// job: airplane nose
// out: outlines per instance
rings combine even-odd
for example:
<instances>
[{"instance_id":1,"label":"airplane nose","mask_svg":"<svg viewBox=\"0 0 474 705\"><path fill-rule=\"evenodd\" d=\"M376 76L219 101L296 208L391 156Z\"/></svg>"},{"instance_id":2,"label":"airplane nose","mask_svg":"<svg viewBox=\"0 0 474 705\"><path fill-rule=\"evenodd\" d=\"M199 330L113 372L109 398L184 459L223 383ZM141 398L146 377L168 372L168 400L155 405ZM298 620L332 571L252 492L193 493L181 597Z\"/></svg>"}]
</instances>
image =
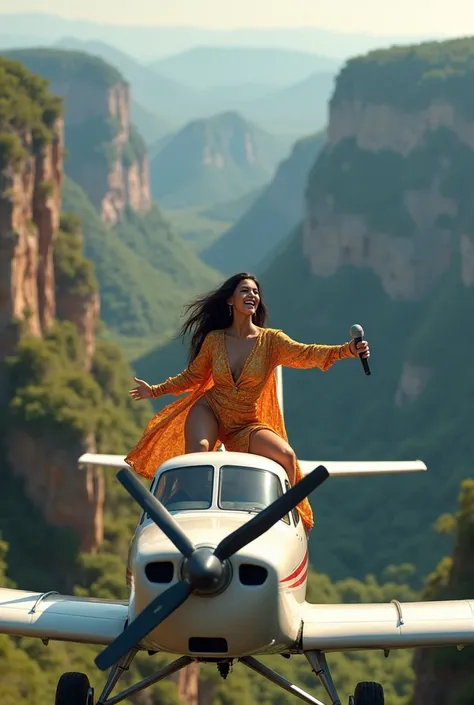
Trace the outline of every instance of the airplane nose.
<instances>
[{"instance_id":1,"label":"airplane nose","mask_svg":"<svg viewBox=\"0 0 474 705\"><path fill-rule=\"evenodd\" d=\"M232 573L230 564L227 560L221 561L214 553L214 548L201 546L196 548L192 555L188 558L185 558L182 565L182 577L187 580L193 587L194 593L202 595L216 595L221 593L227 588L231 581Z\"/></svg>"}]
</instances>

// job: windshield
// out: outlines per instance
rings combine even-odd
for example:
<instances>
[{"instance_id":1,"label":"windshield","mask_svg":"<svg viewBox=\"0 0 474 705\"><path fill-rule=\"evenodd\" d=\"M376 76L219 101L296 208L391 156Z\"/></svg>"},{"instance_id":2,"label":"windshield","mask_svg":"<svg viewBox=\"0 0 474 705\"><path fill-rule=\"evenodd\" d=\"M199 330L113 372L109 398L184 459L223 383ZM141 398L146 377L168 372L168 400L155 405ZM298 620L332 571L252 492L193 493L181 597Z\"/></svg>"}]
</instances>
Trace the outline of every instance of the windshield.
<instances>
[{"instance_id":1,"label":"windshield","mask_svg":"<svg viewBox=\"0 0 474 705\"><path fill-rule=\"evenodd\" d=\"M219 505L222 509L229 510L259 511L267 507L282 494L282 488L278 476L268 471L254 468L231 465L221 467L219 499Z\"/></svg>"},{"instance_id":2,"label":"windshield","mask_svg":"<svg viewBox=\"0 0 474 705\"><path fill-rule=\"evenodd\" d=\"M161 475L154 493L157 499L170 511L197 510L210 509L212 502L214 468L210 466L190 466L183 468L174 468L166 471Z\"/></svg>"}]
</instances>

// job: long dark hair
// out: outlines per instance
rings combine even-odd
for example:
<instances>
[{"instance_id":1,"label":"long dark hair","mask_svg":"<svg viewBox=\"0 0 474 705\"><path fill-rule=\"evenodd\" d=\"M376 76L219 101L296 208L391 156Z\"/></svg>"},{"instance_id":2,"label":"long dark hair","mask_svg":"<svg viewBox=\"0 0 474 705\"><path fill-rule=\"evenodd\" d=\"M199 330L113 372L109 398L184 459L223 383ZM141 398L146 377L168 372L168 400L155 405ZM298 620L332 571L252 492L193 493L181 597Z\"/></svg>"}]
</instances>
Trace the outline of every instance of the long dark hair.
<instances>
[{"instance_id":1,"label":"long dark hair","mask_svg":"<svg viewBox=\"0 0 474 705\"><path fill-rule=\"evenodd\" d=\"M206 336L210 331L228 328L232 321L232 315L229 310L228 299L232 297L238 284L245 279L251 279L257 285L260 296L259 304L253 318L253 322L258 326L263 328L267 326L268 312L263 300L262 290L257 278L252 274L244 272L233 275L214 290L196 298L184 308L186 317L177 337L183 337L191 332L190 348L188 362L192 362L198 354Z\"/></svg>"}]
</instances>

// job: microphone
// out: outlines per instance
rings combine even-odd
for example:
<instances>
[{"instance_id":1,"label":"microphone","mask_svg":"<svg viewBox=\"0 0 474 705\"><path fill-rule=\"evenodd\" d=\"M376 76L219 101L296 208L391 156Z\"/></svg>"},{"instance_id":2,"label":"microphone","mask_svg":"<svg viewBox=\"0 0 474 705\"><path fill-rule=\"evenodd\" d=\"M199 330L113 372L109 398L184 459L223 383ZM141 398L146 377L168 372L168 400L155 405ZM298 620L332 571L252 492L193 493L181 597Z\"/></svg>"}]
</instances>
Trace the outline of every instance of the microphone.
<instances>
[{"instance_id":1,"label":"microphone","mask_svg":"<svg viewBox=\"0 0 474 705\"><path fill-rule=\"evenodd\" d=\"M364 331L362 327L357 324L353 324L350 329L350 335L354 340L356 344L362 341L364 335ZM360 359L365 373L367 375L371 375L370 367L369 366L368 359L363 357L359 354Z\"/></svg>"}]
</instances>

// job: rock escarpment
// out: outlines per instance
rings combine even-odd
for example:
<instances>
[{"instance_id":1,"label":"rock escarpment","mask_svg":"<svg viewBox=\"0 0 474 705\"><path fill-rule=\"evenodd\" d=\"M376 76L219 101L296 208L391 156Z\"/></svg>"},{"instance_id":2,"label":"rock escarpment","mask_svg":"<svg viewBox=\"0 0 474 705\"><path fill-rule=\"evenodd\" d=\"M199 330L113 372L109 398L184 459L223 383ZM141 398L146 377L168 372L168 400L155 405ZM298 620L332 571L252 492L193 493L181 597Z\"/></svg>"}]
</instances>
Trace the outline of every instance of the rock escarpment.
<instances>
[{"instance_id":1,"label":"rock escarpment","mask_svg":"<svg viewBox=\"0 0 474 705\"><path fill-rule=\"evenodd\" d=\"M287 425L289 437L300 456L357 459L422 458L428 465L427 475L373 479L361 489L357 480L329 486L323 504L313 498L319 523L331 536L331 550L310 555L318 567L335 578L383 572L385 565L413 561L421 581L448 548L446 540L434 536L429 528L440 514L454 506L459 483L471 474L474 442L470 428L470 401L474 388L471 353L474 340L470 323L474 302L474 215L472 191L474 111L469 89L474 77L474 40L460 40L375 52L348 62L340 74L331 102L327 144L309 173L306 206L301 228L276 257L262 278L274 325L303 342L339 343L347 339L350 323L361 322L371 346L372 378L367 378L351 363L338 365L328 373L285 371Z\"/></svg>"},{"instance_id":2,"label":"rock escarpment","mask_svg":"<svg viewBox=\"0 0 474 705\"><path fill-rule=\"evenodd\" d=\"M1 401L4 412L18 423L6 427L3 444L12 472L23 479L26 493L53 525L70 527L80 535L83 550L94 550L102 540L103 479L99 470L90 467L78 473L77 460L81 453L95 450L95 436L90 431L74 436L74 442L67 444L34 422L51 411L48 391L54 393L64 380L61 376L63 369L51 371L52 357L48 358L46 353L68 337L57 332L57 318L66 319L74 324L69 336L76 380L91 367L95 346L95 330L99 314L99 296L89 263L83 260L80 248L73 251L65 241L66 233L59 233L59 252L56 248L60 224L64 142L62 110L59 98L49 92L45 81L31 74L19 62L3 59L0 63L0 89L5 108L0 121L0 281ZM34 386L42 377L49 386L42 391ZM87 276L77 276L81 267ZM67 229L67 219L61 225Z\"/></svg>"},{"instance_id":3,"label":"rock escarpment","mask_svg":"<svg viewBox=\"0 0 474 705\"><path fill-rule=\"evenodd\" d=\"M144 142L130 121L131 100L129 87L119 72L100 58L79 52L45 49L25 49L5 52L9 56L19 60L32 71L39 74L50 81L51 91L63 97L65 108L64 118L68 156L65 162L65 172L82 187L106 224L113 225L122 219L128 206L135 212L143 215L150 210L151 202L148 156Z\"/></svg>"},{"instance_id":4,"label":"rock escarpment","mask_svg":"<svg viewBox=\"0 0 474 705\"><path fill-rule=\"evenodd\" d=\"M474 75L474 45L470 40L455 41L373 52L349 62L341 72L331 101L327 146L313 168L308 183L306 212L303 225L303 251L314 276L328 278L347 267L372 271L391 302L422 302L427 300L454 265L466 289L474 285L474 250L472 194L468 185L474 162L474 112L467 89ZM395 403L401 405L421 394L430 375L429 369L412 365L408 361L401 377Z\"/></svg>"}]
</instances>

